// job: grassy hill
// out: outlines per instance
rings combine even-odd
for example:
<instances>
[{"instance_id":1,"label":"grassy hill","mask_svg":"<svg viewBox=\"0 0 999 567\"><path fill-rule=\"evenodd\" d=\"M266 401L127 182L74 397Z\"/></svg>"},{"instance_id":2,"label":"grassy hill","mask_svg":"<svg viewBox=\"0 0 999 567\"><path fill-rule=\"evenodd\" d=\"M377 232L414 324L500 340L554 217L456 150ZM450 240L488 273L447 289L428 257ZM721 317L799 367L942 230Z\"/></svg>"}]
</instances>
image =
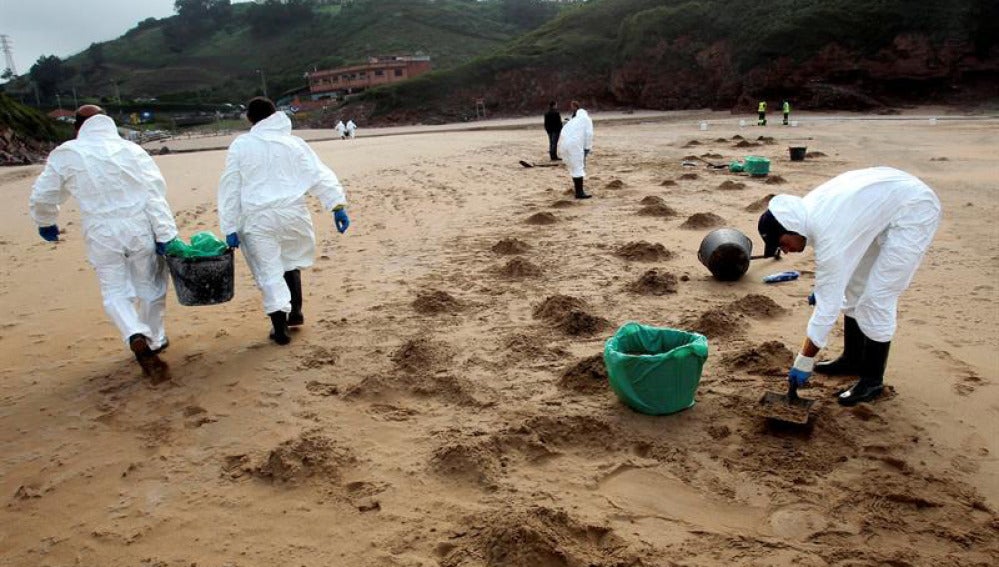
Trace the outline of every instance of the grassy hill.
<instances>
[{"instance_id":1,"label":"grassy hill","mask_svg":"<svg viewBox=\"0 0 999 567\"><path fill-rule=\"evenodd\" d=\"M431 56L435 69L451 68L493 50L527 30L532 23L511 13L506 0L355 0L340 6L316 6L304 15L300 12L286 19L255 20L253 11L261 7L246 3L232 4L225 14L217 17L183 20L182 14L161 20L147 19L118 39L96 45L64 61L68 71L58 86L65 91L75 84L79 93L112 96L117 81L122 98L155 97L165 100L237 101L259 93L261 81L258 69L265 74L270 97L303 84L306 71L362 62L369 56L421 52ZM309 4L309 0L298 0L298 4Z\"/></svg>"},{"instance_id":2,"label":"grassy hill","mask_svg":"<svg viewBox=\"0 0 999 567\"><path fill-rule=\"evenodd\" d=\"M790 97L807 106L874 106L880 97L907 96L919 98L965 84L996 86L999 75L999 3L987 0L958 0L946 3L896 0L594 0L571 10L491 54L453 69L426 75L406 83L370 91L363 101L376 119L407 121L429 116L447 121L469 114L473 98L484 97L494 113L536 112L550 98L579 98L591 106L636 106L665 109L748 105L760 97Z\"/></svg>"}]
</instances>

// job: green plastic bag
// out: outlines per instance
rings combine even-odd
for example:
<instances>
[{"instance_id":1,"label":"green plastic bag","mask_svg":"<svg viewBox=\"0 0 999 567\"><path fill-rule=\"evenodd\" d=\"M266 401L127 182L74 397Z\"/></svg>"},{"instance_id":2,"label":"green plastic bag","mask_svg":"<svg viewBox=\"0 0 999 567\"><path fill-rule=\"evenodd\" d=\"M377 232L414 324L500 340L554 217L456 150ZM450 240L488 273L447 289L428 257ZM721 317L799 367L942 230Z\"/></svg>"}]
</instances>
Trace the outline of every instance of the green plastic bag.
<instances>
[{"instance_id":1,"label":"green plastic bag","mask_svg":"<svg viewBox=\"0 0 999 567\"><path fill-rule=\"evenodd\" d=\"M227 244L214 235L211 231L202 231L192 235L190 244L185 243L182 239L178 238L168 243L165 250L165 255L182 258L191 258L214 257L224 254L228 248Z\"/></svg>"},{"instance_id":2,"label":"green plastic bag","mask_svg":"<svg viewBox=\"0 0 999 567\"><path fill-rule=\"evenodd\" d=\"M630 322L622 326L605 344L604 357L611 387L620 400L636 411L652 415L664 415L680 411L693 406L704 363L708 355L708 341L704 335L674 329L648 326Z\"/></svg>"},{"instance_id":3,"label":"green plastic bag","mask_svg":"<svg viewBox=\"0 0 999 567\"><path fill-rule=\"evenodd\" d=\"M744 171L744 163L737 161L732 161L729 166L729 171L733 173L739 173Z\"/></svg>"},{"instance_id":4,"label":"green plastic bag","mask_svg":"<svg viewBox=\"0 0 999 567\"><path fill-rule=\"evenodd\" d=\"M744 170L752 176L766 176L769 174L770 166L770 160L767 158L756 156L746 156Z\"/></svg>"}]
</instances>

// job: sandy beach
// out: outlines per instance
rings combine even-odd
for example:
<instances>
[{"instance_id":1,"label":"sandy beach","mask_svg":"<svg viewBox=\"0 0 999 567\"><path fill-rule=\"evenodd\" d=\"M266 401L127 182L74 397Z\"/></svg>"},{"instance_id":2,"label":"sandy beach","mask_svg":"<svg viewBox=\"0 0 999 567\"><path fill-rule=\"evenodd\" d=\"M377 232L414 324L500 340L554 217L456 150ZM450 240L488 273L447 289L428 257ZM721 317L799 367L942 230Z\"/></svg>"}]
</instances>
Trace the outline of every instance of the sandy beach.
<instances>
[{"instance_id":1,"label":"sandy beach","mask_svg":"<svg viewBox=\"0 0 999 567\"><path fill-rule=\"evenodd\" d=\"M863 120L804 115L798 127L743 127L727 112L602 121L596 112L596 140L587 170L591 201L575 203L564 167L522 168L518 160L547 164L547 142L539 119L486 130L436 132L416 127L381 133L364 127L355 141L315 141L312 146L343 180L350 204L352 228L341 237L313 200L318 246L316 265L303 273L306 324L285 348L267 341L268 320L241 256L234 301L214 307L182 308L170 290L167 318L173 381L153 387L144 379L103 311L94 273L86 263L75 204L63 207L64 243L43 243L27 213L27 198L41 165L0 170L0 189L8 204L0 213L0 297L5 315L0 331L0 566L303 566L448 567L996 565L999 561L999 196L999 120ZM717 283L695 257L699 242L715 226L736 226L762 247L755 224L769 194L806 192L839 172L886 164L918 175L937 191L945 210L940 230L901 306L882 399L847 410L832 398L848 381L817 376L801 395L820 400L811 430L769 426L757 413L757 400L766 389L781 389L811 312L806 302L814 277L811 252L753 264L741 282ZM694 408L671 416L649 417L628 409L609 390L600 356L604 342L619 325L631 320L703 332L711 348ZM182 236L217 227L215 195L225 151L157 155ZM750 154L772 158L771 176L761 179L680 164L687 155L722 163ZM798 281L766 286L761 276L790 268L803 272ZM812 154L803 162L789 162L787 146L804 144ZM824 358L838 355L843 333L837 328ZM563 317L569 305L589 316L575 323Z\"/></svg>"}]
</instances>

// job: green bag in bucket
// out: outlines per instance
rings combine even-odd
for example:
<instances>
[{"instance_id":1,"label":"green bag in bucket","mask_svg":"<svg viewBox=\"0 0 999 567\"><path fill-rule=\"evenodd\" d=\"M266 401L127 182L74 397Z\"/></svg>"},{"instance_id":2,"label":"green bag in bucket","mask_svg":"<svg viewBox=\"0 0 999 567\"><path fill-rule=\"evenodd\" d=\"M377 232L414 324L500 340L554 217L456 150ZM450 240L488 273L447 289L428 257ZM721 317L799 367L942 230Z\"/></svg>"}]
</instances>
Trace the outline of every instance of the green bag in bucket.
<instances>
[{"instance_id":1,"label":"green bag in bucket","mask_svg":"<svg viewBox=\"0 0 999 567\"><path fill-rule=\"evenodd\" d=\"M663 415L678 412L694 405L694 399L704 363L708 355L708 341L704 335L674 329L648 326L633 322L622 325L605 344L604 357L611 387L620 400L633 409L644 414Z\"/></svg>"},{"instance_id":2,"label":"green bag in bucket","mask_svg":"<svg viewBox=\"0 0 999 567\"><path fill-rule=\"evenodd\" d=\"M167 244L165 254L169 256L183 258L192 258L213 257L220 256L228 250L227 244L214 235L211 231L200 231L191 236L191 244L189 245L179 238L175 239Z\"/></svg>"}]
</instances>

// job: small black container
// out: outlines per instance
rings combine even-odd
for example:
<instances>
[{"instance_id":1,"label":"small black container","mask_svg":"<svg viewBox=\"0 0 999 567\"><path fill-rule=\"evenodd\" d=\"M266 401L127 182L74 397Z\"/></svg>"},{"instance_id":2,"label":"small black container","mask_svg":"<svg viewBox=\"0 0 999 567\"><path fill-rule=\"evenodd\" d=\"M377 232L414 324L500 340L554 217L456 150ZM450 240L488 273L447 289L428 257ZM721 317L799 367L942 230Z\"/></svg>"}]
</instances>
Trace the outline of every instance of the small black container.
<instances>
[{"instance_id":1,"label":"small black container","mask_svg":"<svg viewBox=\"0 0 999 567\"><path fill-rule=\"evenodd\" d=\"M183 306L203 306L219 304L230 301L234 295L234 254L231 248L219 256L194 258L165 257L179 302Z\"/></svg>"},{"instance_id":2,"label":"small black container","mask_svg":"<svg viewBox=\"0 0 999 567\"><path fill-rule=\"evenodd\" d=\"M807 147L789 147L790 161L805 161Z\"/></svg>"},{"instance_id":3,"label":"small black container","mask_svg":"<svg viewBox=\"0 0 999 567\"><path fill-rule=\"evenodd\" d=\"M720 281L734 281L740 279L749 268L753 245L751 239L738 230L731 228L721 228L708 233L701 242L698 252L698 260L710 270L713 276Z\"/></svg>"}]
</instances>

